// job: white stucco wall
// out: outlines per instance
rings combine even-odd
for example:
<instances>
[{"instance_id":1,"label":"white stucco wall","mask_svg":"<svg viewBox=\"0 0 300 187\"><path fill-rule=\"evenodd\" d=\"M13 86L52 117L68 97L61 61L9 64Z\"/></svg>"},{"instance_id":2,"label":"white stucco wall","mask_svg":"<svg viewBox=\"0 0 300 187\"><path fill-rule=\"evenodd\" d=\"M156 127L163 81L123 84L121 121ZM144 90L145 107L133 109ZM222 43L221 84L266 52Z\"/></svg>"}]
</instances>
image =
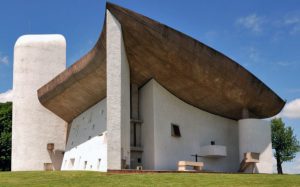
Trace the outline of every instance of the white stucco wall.
<instances>
[{"instance_id":1,"label":"white stucco wall","mask_svg":"<svg viewBox=\"0 0 300 187\"><path fill-rule=\"evenodd\" d=\"M153 88L153 83L152 82L145 84L139 91L139 113L140 119L144 120L143 121L142 126L142 138L141 138L143 150L142 157L142 161L143 169L154 169L154 165L155 156L154 151L155 147L154 140L154 115Z\"/></svg>"},{"instance_id":2,"label":"white stucco wall","mask_svg":"<svg viewBox=\"0 0 300 187\"><path fill-rule=\"evenodd\" d=\"M140 110L141 118L144 122L142 127L143 129L143 148L144 146L143 159L144 169L171 170L176 170L178 161L181 160L187 160L194 161L195 158L190 156L192 154L199 154L201 146L209 145L212 140L216 141L216 145L224 145L227 149L227 156L219 158L199 158L198 160L203 161L205 170L221 171L234 172L238 171L240 162L239 161L238 126L236 121L217 116L201 110L186 103L174 96L161 86L154 80L150 80L144 87L140 89ZM179 138L171 136L171 122L180 126L181 136Z\"/></svg>"},{"instance_id":3,"label":"white stucco wall","mask_svg":"<svg viewBox=\"0 0 300 187\"><path fill-rule=\"evenodd\" d=\"M260 162L256 164L256 172L261 173L271 173L273 172L272 165L273 167L272 158L272 152L271 133L271 129L270 122L265 120L255 119L244 119L238 121L239 131L239 139L240 161L242 161L245 152L255 152L260 153L259 161ZM251 172L253 171L248 171Z\"/></svg>"},{"instance_id":4,"label":"white stucco wall","mask_svg":"<svg viewBox=\"0 0 300 187\"><path fill-rule=\"evenodd\" d=\"M19 38L16 43L14 49L13 91L14 92L13 101L13 114L12 137L12 171L29 170L44 170L44 163L53 163L55 171L60 169L66 140L66 123L61 119L41 105L37 96L37 90L66 68L66 43L65 38L61 35L24 35ZM51 154L47 149L47 143L55 143L55 150Z\"/></svg>"},{"instance_id":5,"label":"white stucco wall","mask_svg":"<svg viewBox=\"0 0 300 187\"><path fill-rule=\"evenodd\" d=\"M106 99L102 100L78 116L72 121L69 135L63 160L62 170L84 170L107 171L107 144L106 121Z\"/></svg>"},{"instance_id":6,"label":"white stucco wall","mask_svg":"<svg viewBox=\"0 0 300 187\"><path fill-rule=\"evenodd\" d=\"M125 159L126 165L130 166L130 72L123 40L122 33L121 25L113 15L107 10L106 19L106 32L107 66L107 129L108 137L107 142L108 156L108 169L121 169L122 165L121 161Z\"/></svg>"}]
</instances>

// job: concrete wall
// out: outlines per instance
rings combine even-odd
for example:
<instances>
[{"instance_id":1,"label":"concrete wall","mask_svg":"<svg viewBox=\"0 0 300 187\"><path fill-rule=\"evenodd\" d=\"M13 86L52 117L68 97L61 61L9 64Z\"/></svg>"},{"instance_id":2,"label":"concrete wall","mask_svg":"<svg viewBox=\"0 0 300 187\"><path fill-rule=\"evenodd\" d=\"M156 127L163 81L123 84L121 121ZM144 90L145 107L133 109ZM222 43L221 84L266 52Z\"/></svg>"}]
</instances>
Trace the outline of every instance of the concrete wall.
<instances>
[{"instance_id":1,"label":"concrete wall","mask_svg":"<svg viewBox=\"0 0 300 187\"><path fill-rule=\"evenodd\" d=\"M140 89L140 106L141 118L144 122L142 127L143 129L143 145L144 149L143 156L144 169L172 170L176 170L178 161L181 160L195 160L190 154L195 154L200 152L201 146L209 145L213 139L217 145L224 145L227 149L227 156L219 158L199 158L199 160L204 162L204 170L236 172L239 167L239 161L238 126L236 121L217 116L201 110L190 105L182 101L170 93L154 80L152 80ZM181 137L171 137L171 123L180 125Z\"/></svg>"},{"instance_id":2,"label":"concrete wall","mask_svg":"<svg viewBox=\"0 0 300 187\"><path fill-rule=\"evenodd\" d=\"M142 161L143 169L154 169L155 163L154 164L155 156L154 151L155 147L154 140L155 142L154 131L154 103L153 98L154 100L153 92L154 92L153 88L154 84L152 80L150 83L148 83L142 87L139 91L139 107L140 111L139 115L141 120L143 120L142 127L142 148L143 146Z\"/></svg>"},{"instance_id":3,"label":"concrete wall","mask_svg":"<svg viewBox=\"0 0 300 187\"><path fill-rule=\"evenodd\" d=\"M240 161L242 161L245 152L255 152L260 153L260 159L259 157L260 162L256 164L256 168L255 172L262 173L271 173L273 172L272 165L272 152L271 133L271 129L270 122L268 121L257 119L244 119L238 121L239 131L239 139Z\"/></svg>"},{"instance_id":4,"label":"concrete wall","mask_svg":"<svg viewBox=\"0 0 300 187\"><path fill-rule=\"evenodd\" d=\"M69 136L63 161L62 170L88 170L107 171L107 150L106 117L106 99L104 99L81 114L72 121Z\"/></svg>"},{"instance_id":5,"label":"concrete wall","mask_svg":"<svg viewBox=\"0 0 300 187\"><path fill-rule=\"evenodd\" d=\"M62 35L24 35L19 38L15 44L14 53L13 88L14 95L13 98L13 116L12 139L12 171L27 170L44 170L44 163L53 163L54 169L59 171L63 155L62 152L65 148L66 136L66 123L61 119L41 105L38 100L37 95L37 90L66 68L66 41ZM55 148L54 152L48 152L47 147L47 143L55 143Z\"/></svg>"},{"instance_id":6,"label":"concrete wall","mask_svg":"<svg viewBox=\"0 0 300 187\"><path fill-rule=\"evenodd\" d=\"M107 35L106 39L107 51L107 129L108 137L107 141L108 157L108 169L122 169L122 159L129 167L130 163L130 72L125 49L122 35L122 31L120 23L115 19L111 13L107 9L106 19L107 29L106 33Z\"/></svg>"}]
</instances>

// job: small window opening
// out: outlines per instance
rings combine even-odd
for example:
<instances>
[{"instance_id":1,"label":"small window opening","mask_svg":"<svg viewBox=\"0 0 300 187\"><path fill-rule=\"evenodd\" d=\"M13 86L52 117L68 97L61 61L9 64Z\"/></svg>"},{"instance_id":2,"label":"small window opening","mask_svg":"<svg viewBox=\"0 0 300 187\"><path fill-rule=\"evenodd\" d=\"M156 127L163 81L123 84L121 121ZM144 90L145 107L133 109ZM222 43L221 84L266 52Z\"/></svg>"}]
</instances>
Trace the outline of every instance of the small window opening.
<instances>
[{"instance_id":1,"label":"small window opening","mask_svg":"<svg viewBox=\"0 0 300 187\"><path fill-rule=\"evenodd\" d=\"M171 124L171 135L174 137L181 137L181 135L179 125L173 124Z\"/></svg>"},{"instance_id":2,"label":"small window opening","mask_svg":"<svg viewBox=\"0 0 300 187\"><path fill-rule=\"evenodd\" d=\"M98 159L97 168L99 171L100 167L101 159Z\"/></svg>"},{"instance_id":3,"label":"small window opening","mask_svg":"<svg viewBox=\"0 0 300 187\"><path fill-rule=\"evenodd\" d=\"M138 158L137 161L138 163L142 163L142 162L141 158Z\"/></svg>"},{"instance_id":4,"label":"small window opening","mask_svg":"<svg viewBox=\"0 0 300 187\"><path fill-rule=\"evenodd\" d=\"M73 169L75 161L75 158L71 158L69 162L68 169Z\"/></svg>"},{"instance_id":5,"label":"small window opening","mask_svg":"<svg viewBox=\"0 0 300 187\"><path fill-rule=\"evenodd\" d=\"M84 171L86 169L87 165L87 161L84 161Z\"/></svg>"}]
</instances>

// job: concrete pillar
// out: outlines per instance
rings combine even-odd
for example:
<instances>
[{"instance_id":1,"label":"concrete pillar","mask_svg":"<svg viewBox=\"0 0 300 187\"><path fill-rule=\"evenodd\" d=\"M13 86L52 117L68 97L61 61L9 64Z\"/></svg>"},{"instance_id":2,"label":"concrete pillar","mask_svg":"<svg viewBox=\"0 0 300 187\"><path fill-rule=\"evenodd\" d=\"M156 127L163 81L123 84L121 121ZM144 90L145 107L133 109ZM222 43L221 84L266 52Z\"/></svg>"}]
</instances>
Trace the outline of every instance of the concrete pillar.
<instances>
[{"instance_id":1,"label":"concrete pillar","mask_svg":"<svg viewBox=\"0 0 300 187\"><path fill-rule=\"evenodd\" d=\"M106 31L107 67L107 137L108 165L108 169L120 169L130 165L130 72L123 40L121 25L113 15L107 10L106 15Z\"/></svg>"},{"instance_id":2,"label":"concrete pillar","mask_svg":"<svg viewBox=\"0 0 300 187\"><path fill-rule=\"evenodd\" d=\"M37 96L37 90L66 68L66 43L65 38L61 35L24 35L19 38L15 44L14 53L13 89L14 94L13 101L13 114L12 137L12 171L39 170L44 170L44 165L49 169L59 170L60 168L66 141L66 123L61 119L41 105ZM47 151L47 143L54 143L54 150Z\"/></svg>"},{"instance_id":3,"label":"concrete pillar","mask_svg":"<svg viewBox=\"0 0 300 187\"><path fill-rule=\"evenodd\" d=\"M272 159L272 152L271 133L271 129L270 122L265 120L255 119L243 119L238 121L239 131L239 143L240 161L242 161L244 156L245 151L246 152L255 152L260 153L259 163L256 164L255 172L260 173L272 173L272 164L273 166ZM251 172L253 171L249 171L247 172Z\"/></svg>"},{"instance_id":4,"label":"concrete pillar","mask_svg":"<svg viewBox=\"0 0 300 187\"><path fill-rule=\"evenodd\" d=\"M131 84L131 118L134 119L139 119L139 103L138 98L139 100L138 90L138 86L135 84Z\"/></svg>"}]
</instances>

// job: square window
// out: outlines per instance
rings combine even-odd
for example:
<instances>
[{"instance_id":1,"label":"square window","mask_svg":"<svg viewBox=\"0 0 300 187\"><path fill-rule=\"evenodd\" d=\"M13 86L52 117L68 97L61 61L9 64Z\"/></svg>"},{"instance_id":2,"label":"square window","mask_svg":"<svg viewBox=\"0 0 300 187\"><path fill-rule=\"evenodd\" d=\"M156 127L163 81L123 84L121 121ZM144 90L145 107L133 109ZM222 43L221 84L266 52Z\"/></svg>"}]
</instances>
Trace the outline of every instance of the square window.
<instances>
[{"instance_id":1,"label":"square window","mask_svg":"<svg viewBox=\"0 0 300 187\"><path fill-rule=\"evenodd\" d=\"M171 124L171 135L174 137L181 137L181 135L179 125L173 124Z\"/></svg>"},{"instance_id":2,"label":"square window","mask_svg":"<svg viewBox=\"0 0 300 187\"><path fill-rule=\"evenodd\" d=\"M138 158L137 161L138 163L142 163L142 159L140 158Z\"/></svg>"}]
</instances>

